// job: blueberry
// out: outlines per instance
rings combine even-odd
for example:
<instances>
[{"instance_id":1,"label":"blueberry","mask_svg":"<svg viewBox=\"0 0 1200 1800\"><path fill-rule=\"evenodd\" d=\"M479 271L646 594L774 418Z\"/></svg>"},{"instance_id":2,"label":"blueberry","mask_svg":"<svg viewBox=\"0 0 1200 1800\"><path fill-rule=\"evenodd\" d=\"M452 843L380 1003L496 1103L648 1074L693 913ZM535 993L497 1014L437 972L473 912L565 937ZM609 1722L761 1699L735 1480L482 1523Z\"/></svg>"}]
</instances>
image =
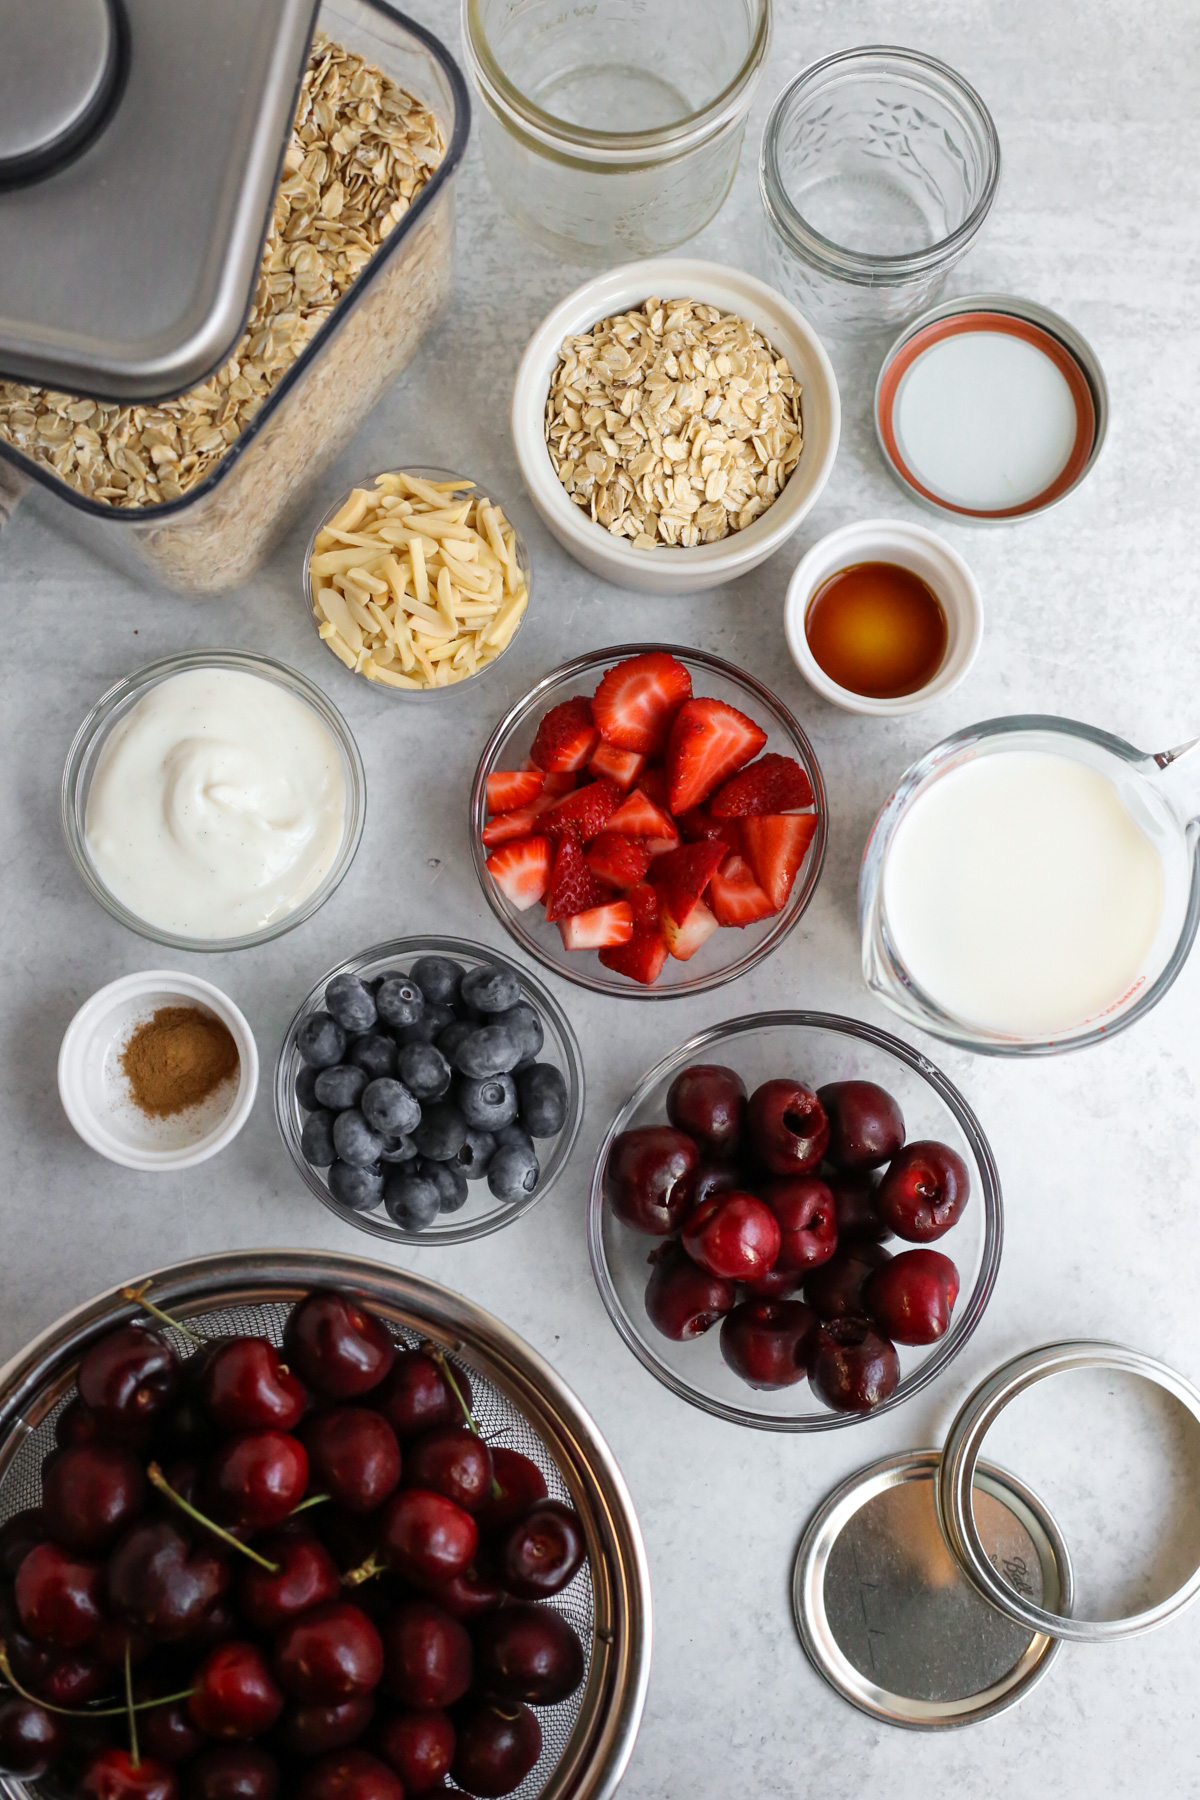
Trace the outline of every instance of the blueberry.
<instances>
[{"instance_id":1,"label":"blueberry","mask_svg":"<svg viewBox=\"0 0 1200 1800\"><path fill-rule=\"evenodd\" d=\"M565 1080L558 1069L546 1063L536 1063L519 1072L516 1078L521 1122L533 1137L551 1137L563 1128L567 1112L567 1092Z\"/></svg>"},{"instance_id":2,"label":"blueberry","mask_svg":"<svg viewBox=\"0 0 1200 1800\"><path fill-rule=\"evenodd\" d=\"M535 1009L527 1002L522 1002L497 1016L492 1022L509 1027L520 1047L522 1061L536 1057L544 1043L544 1032L541 1020Z\"/></svg>"},{"instance_id":3,"label":"blueberry","mask_svg":"<svg viewBox=\"0 0 1200 1800\"><path fill-rule=\"evenodd\" d=\"M455 1063L458 1046L479 1027L475 1023L464 1020L456 1020L448 1025L438 1034L436 1045L451 1064Z\"/></svg>"},{"instance_id":4,"label":"blueberry","mask_svg":"<svg viewBox=\"0 0 1200 1800\"><path fill-rule=\"evenodd\" d=\"M347 973L336 976L328 983L325 993L326 1009L348 1033L364 1033L376 1024L377 1014L375 1000L357 975Z\"/></svg>"},{"instance_id":5,"label":"blueberry","mask_svg":"<svg viewBox=\"0 0 1200 1800\"><path fill-rule=\"evenodd\" d=\"M447 1005L427 1003L421 1017L412 1024L396 1028L394 1035L396 1043L401 1046L416 1043L435 1043L442 1031L457 1019L453 1009Z\"/></svg>"},{"instance_id":6,"label":"blueberry","mask_svg":"<svg viewBox=\"0 0 1200 1800\"><path fill-rule=\"evenodd\" d=\"M384 1137L384 1146L380 1156L380 1161L385 1164L397 1165L410 1162L417 1157L417 1147L410 1136L402 1135L395 1137Z\"/></svg>"},{"instance_id":7,"label":"blueberry","mask_svg":"<svg viewBox=\"0 0 1200 1800\"><path fill-rule=\"evenodd\" d=\"M399 1027L411 1025L421 1017L424 1009L424 998L419 987L406 976L391 976L382 983L375 998L379 1015L388 1026Z\"/></svg>"},{"instance_id":8,"label":"blueberry","mask_svg":"<svg viewBox=\"0 0 1200 1800\"><path fill-rule=\"evenodd\" d=\"M369 1083L362 1096L362 1112L369 1125L380 1134L386 1136L399 1136L412 1132L421 1120L421 1106L407 1087L397 1080L389 1077L383 1077Z\"/></svg>"},{"instance_id":9,"label":"blueberry","mask_svg":"<svg viewBox=\"0 0 1200 1800\"><path fill-rule=\"evenodd\" d=\"M328 1189L335 1199L356 1211L369 1211L379 1205L384 1193L384 1179L378 1168L353 1166L343 1161L335 1161L328 1171Z\"/></svg>"},{"instance_id":10,"label":"blueberry","mask_svg":"<svg viewBox=\"0 0 1200 1800\"><path fill-rule=\"evenodd\" d=\"M423 1109L420 1123L411 1134L421 1155L435 1161L446 1161L457 1155L466 1139L467 1126L458 1108L446 1100L428 1105Z\"/></svg>"},{"instance_id":11,"label":"blueberry","mask_svg":"<svg viewBox=\"0 0 1200 1800\"><path fill-rule=\"evenodd\" d=\"M405 1044L398 1053L398 1072L401 1079L418 1100L423 1102L441 1099L448 1091L451 1079L450 1065L440 1050L430 1043L422 1044Z\"/></svg>"},{"instance_id":12,"label":"blueberry","mask_svg":"<svg viewBox=\"0 0 1200 1800\"><path fill-rule=\"evenodd\" d=\"M409 977L420 987L427 1003L453 1006L457 1000L464 972L460 964L449 958L437 955L420 957L412 966Z\"/></svg>"},{"instance_id":13,"label":"blueberry","mask_svg":"<svg viewBox=\"0 0 1200 1800\"><path fill-rule=\"evenodd\" d=\"M456 1102L468 1126L478 1129L493 1132L516 1119L518 1110L517 1091L512 1078L508 1073L483 1077L478 1080L460 1077L456 1084L455 1093Z\"/></svg>"},{"instance_id":14,"label":"blueberry","mask_svg":"<svg viewBox=\"0 0 1200 1800\"><path fill-rule=\"evenodd\" d=\"M314 1084L318 1071L310 1066L302 1063L295 1076L294 1089L297 1101L304 1110L311 1112L317 1107Z\"/></svg>"},{"instance_id":15,"label":"blueberry","mask_svg":"<svg viewBox=\"0 0 1200 1800\"><path fill-rule=\"evenodd\" d=\"M501 1128L495 1133L496 1143L501 1146L510 1145L520 1146L532 1153L534 1149L533 1141L531 1137L518 1120Z\"/></svg>"},{"instance_id":16,"label":"blueberry","mask_svg":"<svg viewBox=\"0 0 1200 1800\"><path fill-rule=\"evenodd\" d=\"M494 1196L503 1203L520 1200L533 1192L540 1177L540 1169L536 1153L518 1144L506 1144L498 1147L489 1164L487 1174L488 1186Z\"/></svg>"},{"instance_id":17,"label":"blueberry","mask_svg":"<svg viewBox=\"0 0 1200 1800\"><path fill-rule=\"evenodd\" d=\"M335 1161L335 1153L333 1135L334 1114L330 1110L320 1109L310 1113L305 1121L301 1135L301 1150L307 1162L313 1166L326 1167Z\"/></svg>"},{"instance_id":18,"label":"blueberry","mask_svg":"<svg viewBox=\"0 0 1200 1800\"><path fill-rule=\"evenodd\" d=\"M456 1066L465 1076L475 1079L510 1072L521 1059L519 1045L514 1035L506 1025L490 1024L476 1027L457 1044L453 1059Z\"/></svg>"},{"instance_id":19,"label":"blueberry","mask_svg":"<svg viewBox=\"0 0 1200 1800\"><path fill-rule=\"evenodd\" d=\"M318 1072L314 1086L316 1096L321 1105L336 1110L342 1110L358 1105L368 1081L367 1073L360 1067L349 1064L339 1064Z\"/></svg>"},{"instance_id":20,"label":"blueberry","mask_svg":"<svg viewBox=\"0 0 1200 1800\"><path fill-rule=\"evenodd\" d=\"M440 1209L441 1199L438 1187L430 1180L406 1168L388 1176L383 1188L383 1197L386 1210L395 1223L408 1230L420 1230L432 1223Z\"/></svg>"},{"instance_id":21,"label":"blueberry","mask_svg":"<svg viewBox=\"0 0 1200 1800\"><path fill-rule=\"evenodd\" d=\"M372 1130L359 1110L349 1109L337 1114L333 1126L333 1139L338 1156L344 1162L363 1169L377 1162L383 1146L381 1135Z\"/></svg>"},{"instance_id":22,"label":"blueberry","mask_svg":"<svg viewBox=\"0 0 1200 1800\"><path fill-rule=\"evenodd\" d=\"M438 1190L440 1211L444 1213L456 1212L464 1205L468 1197L467 1177L455 1161L437 1162L422 1158L418 1161L417 1170L419 1176L431 1182Z\"/></svg>"},{"instance_id":23,"label":"blueberry","mask_svg":"<svg viewBox=\"0 0 1200 1800\"><path fill-rule=\"evenodd\" d=\"M358 1035L347 1047L346 1061L366 1072L368 1080L396 1074L396 1046L392 1038L378 1031Z\"/></svg>"},{"instance_id":24,"label":"blueberry","mask_svg":"<svg viewBox=\"0 0 1200 1800\"><path fill-rule=\"evenodd\" d=\"M454 1160L455 1166L460 1169L469 1181L481 1178L486 1173L488 1165L496 1147L497 1139L491 1132L468 1127L464 1143Z\"/></svg>"},{"instance_id":25,"label":"blueberry","mask_svg":"<svg viewBox=\"0 0 1200 1800\"><path fill-rule=\"evenodd\" d=\"M342 1061L347 1036L341 1026L327 1012L317 1011L307 1016L298 1028L296 1039L298 1052L306 1064L316 1069L330 1067Z\"/></svg>"},{"instance_id":26,"label":"blueberry","mask_svg":"<svg viewBox=\"0 0 1200 1800\"><path fill-rule=\"evenodd\" d=\"M487 1014L501 1013L515 1006L521 999L520 983L515 973L507 968L485 964L469 971L461 982L461 998L465 1004Z\"/></svg>"}]
</instances>

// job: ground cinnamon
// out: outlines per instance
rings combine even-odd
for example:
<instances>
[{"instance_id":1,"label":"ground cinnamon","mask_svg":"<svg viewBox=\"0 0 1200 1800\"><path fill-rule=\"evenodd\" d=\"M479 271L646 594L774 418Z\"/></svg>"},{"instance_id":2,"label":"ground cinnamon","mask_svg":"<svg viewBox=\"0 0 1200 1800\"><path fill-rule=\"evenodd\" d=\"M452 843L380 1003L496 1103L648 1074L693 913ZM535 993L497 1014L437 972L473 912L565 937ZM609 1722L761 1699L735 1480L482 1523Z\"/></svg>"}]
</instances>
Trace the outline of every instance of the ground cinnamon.
<instances>
[{"instance_id":1,"label":"ground cinnamon","mask_svg":"<svg viewBox=\"0 0 1200 1800\"><path fill-rule=\"evenodd\" d=\"M121 1055L121 1066L129 1081L135 1103L145 1113L154 1117L168 1117L198 1104L238 1071L239 1055L233 1036L220 1020L194 1007L167 1005L139 1024L128 1040Z\"/></svg>"}]
</instances>

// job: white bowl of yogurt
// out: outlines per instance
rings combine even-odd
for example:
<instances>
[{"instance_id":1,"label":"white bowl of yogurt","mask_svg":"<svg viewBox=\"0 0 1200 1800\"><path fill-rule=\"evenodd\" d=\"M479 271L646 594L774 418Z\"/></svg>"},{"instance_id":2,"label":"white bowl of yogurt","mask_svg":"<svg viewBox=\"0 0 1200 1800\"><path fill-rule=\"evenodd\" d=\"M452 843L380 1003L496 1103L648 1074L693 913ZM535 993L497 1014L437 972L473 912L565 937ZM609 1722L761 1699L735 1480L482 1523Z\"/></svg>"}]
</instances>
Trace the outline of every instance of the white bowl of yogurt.
<instances>
[{"instance_id":1,"label":"white bowl of yogurt","mask_svg":"<svg viewBox=\"0 0 1200 1800\"><path fill-rule=\"evenodd\" d=\"M82 723L68 754L62 785L62 822L73 860L94 896L118 921L158 943L185 950L227 951L267 942L308 919L339 885L358 848L365 816L365 776L359 751L341 714L314 683L273 659L240 650L208 650L181 654L147 666L109 688Z\"/></svg>"},{"instance_id":2,"label":"white bowl of yogurt","mask_svg":"<svg viewBox=\"0 0 1200 1800\"><path fill-rule=\"evenodd\" d=\"M869 987L912 1024L965 1048L995 1054L1045 1054L1096 1042L1130 1025L1162 997L1189 953L1200 918L1200 819L1188 820L1163 778L1162 762L1107 733L1060 717L1028 715L989 721L944 739L906 772L876 820L864 856L858 896L864 975Z\"/></svg>"}]
</instances>

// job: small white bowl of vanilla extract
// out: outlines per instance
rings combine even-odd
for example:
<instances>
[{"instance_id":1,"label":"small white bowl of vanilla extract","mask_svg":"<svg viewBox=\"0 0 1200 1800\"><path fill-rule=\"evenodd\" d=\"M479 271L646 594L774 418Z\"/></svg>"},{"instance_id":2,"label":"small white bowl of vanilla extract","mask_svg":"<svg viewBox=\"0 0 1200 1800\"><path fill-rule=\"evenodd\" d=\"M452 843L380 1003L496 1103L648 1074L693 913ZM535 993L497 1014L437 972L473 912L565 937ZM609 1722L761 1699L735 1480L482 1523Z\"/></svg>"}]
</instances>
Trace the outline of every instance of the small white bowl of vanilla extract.
<instances>
[{"instance_id":1,"label":"small white bowl of vanilla extract","mask_svg":"<svg viewBox=\"0 0 1200 1800\"><path fill-rule=\"evenodd\" d=\"M814 690L842 709L873 716L895 716L919 710L952 691L968 674L978 654L983 634L983 603L976 580L960 554L930 528L903 521L879 519L855 522L829 533L809 550L792 575L785 604L785 630L793 660Z\"/></svg>"}]
</instances>

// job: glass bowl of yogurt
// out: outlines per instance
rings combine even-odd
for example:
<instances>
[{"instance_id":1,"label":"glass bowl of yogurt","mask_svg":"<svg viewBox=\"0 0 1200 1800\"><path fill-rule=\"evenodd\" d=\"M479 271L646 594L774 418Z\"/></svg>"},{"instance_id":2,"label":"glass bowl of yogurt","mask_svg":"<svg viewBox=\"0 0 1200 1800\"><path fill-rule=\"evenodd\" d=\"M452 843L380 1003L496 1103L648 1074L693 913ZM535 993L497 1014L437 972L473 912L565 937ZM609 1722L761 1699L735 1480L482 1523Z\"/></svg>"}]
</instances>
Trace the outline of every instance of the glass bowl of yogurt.
<instances>
[{"instance_id":1,"label":"glass bowl of yogurt","mask_svg":"<svg viewBox=\"0 0 1200 1800\"><path fill-rule=\"evenodd\" d=\"M68 753L62 784L62 819L69 850L89 890L114 918L145 937L180 950L227 951L264 943L302 923L323 905L348 870L360 841L365 815L365 774L358 748L341 713L309 679L271 658L237 650L204 650L176 655L149 665L110 687L83 721Z\"/></svg>"},{"instance_id":2,"label":"glass bowl of yogurt","mask_svg":"<svg viewBox=\"0 0 1200 1800\"><path fill-rule=\"evenodd\" d=\"M912 1024L969 1050L998 1055L1047 1054L1094 1043L1131 1025L1161 998L1186 960L1200 920L1200 816L1189 819L1165 772L1181 753L1149 754L1102 730L1055 716L1017 715L971 726L936 745L903 775L875 822L864 855L858 895L864 978L871 989Z\"/></svg>"}]
</instances>

